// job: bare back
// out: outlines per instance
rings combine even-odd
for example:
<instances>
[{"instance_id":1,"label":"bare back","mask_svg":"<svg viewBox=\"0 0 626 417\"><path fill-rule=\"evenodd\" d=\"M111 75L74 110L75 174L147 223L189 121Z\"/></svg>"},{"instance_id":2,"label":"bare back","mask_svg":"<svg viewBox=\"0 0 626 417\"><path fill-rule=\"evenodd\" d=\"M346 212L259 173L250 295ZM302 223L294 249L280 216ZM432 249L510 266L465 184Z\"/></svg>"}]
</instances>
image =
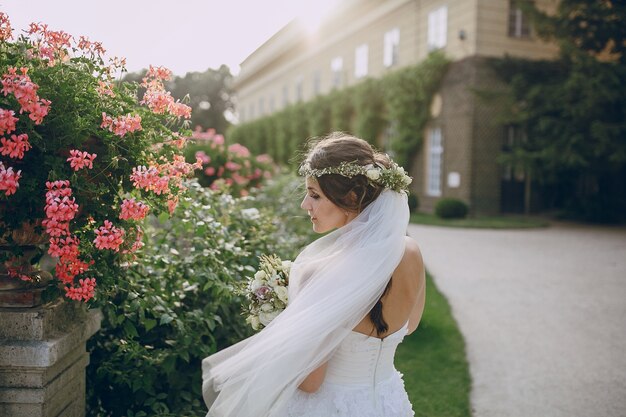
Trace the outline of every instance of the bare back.
<instances>
[{"instance_id":1,"label":"bare back","mask_svg":"<svg viewBox=\"0 0 626 417\"><path fill-rule=\"evenodd\" d=\"M422 257L417 244L412 238L406 237L406 246L404 254L399 264L393 273L389 290L382 298L384 320L388 325L388 332L377 336L374 324L367 315L353 330L367 335L383 338L399 330L408 320L409 334L417 328L423 312L425 299L425 275Z\"/></svg>"}]
</instances>

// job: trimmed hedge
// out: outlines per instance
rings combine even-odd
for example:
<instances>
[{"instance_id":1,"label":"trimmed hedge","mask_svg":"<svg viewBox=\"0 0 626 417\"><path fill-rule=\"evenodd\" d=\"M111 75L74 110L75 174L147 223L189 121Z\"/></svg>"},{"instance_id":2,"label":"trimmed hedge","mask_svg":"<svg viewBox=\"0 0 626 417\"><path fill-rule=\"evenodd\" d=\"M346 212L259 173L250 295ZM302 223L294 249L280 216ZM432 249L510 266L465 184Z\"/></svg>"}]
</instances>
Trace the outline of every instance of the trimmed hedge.
<instances>
[{"instance_id":1,"label":"trimmed hedge","mask_svg":"<svg viewBox=\"0 0 626 417\"><path fill-rule=\"evenodd\" d=\"M452 198L443 198L437 201L435 209L435 214L439 217L445 219L462 218L466 217L468 212L468 208L467 204L462 201L458 199Z\"/></svg>"}]
</instances>

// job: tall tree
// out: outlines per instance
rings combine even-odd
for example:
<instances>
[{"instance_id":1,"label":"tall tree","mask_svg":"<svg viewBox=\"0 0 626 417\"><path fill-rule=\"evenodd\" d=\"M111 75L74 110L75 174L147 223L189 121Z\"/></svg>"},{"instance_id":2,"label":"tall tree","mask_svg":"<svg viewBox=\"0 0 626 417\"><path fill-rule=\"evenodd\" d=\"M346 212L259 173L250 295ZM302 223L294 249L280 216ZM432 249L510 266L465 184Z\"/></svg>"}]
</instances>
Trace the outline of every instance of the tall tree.
<instances>
[{"instance_id":1,"label":"tall tree","mask_svg":"<svg viewBox=\"0 0 626 417\"><path fill-rule=\"evenodd\" d=\"M532 3L524 2L524 6L533 18L538 34L544 38L555 41L560 45L561 57L555 61L534 61L506 58L496 62L497 71L510 85L511 105L508 109L508 122L520 126L526 133L527 140L519 142L503 159L510 163L522 165L541 182L554 208L560 208L586 220L611 222L626 219L626 76L625 51L626 11L621 1L602 0L590 2L585 0L562 0L555 14L551 15L539 11Z\"/></svg>"}]
</instances>

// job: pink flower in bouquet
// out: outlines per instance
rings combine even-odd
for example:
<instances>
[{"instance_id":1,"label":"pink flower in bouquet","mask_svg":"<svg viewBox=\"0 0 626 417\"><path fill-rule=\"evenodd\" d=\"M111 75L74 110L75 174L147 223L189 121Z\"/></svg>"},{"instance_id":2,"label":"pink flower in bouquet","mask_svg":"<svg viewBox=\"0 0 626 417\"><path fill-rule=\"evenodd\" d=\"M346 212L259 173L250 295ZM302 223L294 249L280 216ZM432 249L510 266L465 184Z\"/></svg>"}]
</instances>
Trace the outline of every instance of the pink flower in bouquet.
<instances>
[{"instance_id":1,"label":"pink flower in bouquet","mask_svg":"<svg viewBox=\"0 0 626 417\"><path fill-rule=\"evenodd\" d=\"M32 148L32 147L28 141L28 134L22 134L18 135L12 134L9 140L4 137L0 138L0 154L5 156L7 155L12 158L23 159L25 152Z\"/></svg>"},{"instance_id":2,"label":"pink flower in bouquet","mask_svg":"<svg viewBox=\"0 0 626 417\"><path fill-rule=\"evenodd\" d=\"M256 297L260 300L265 300L267 295L271 291L269 287L265 286L260 286L255 292Z\"/></svg>"},{"instance_id":3,"label":"pink flower in bouquet","mask_svg":"<svg viewBox=\"0 0 626 417\"><path fill-rule=\"evenodd\" d=\"M92 170L93 166L93 161L97 156L95 153L90 155L87 151L82 152L79 150L70 150L70 156L67 160L72 168L76 171L86 167Z\"/></svg>"},{"instance_id":4,"label":"pink flower in bouquet","mask_svg":"<svg viewBox=\"0 0 626 417\"><path fill-rule=\"evenodd\" d=\"M94 239L94 243L97 248L102 250L107 249L113 250L117 252L124 241L125 230L115 227L109 220L105 220L104 225L95 230L96 238Z\"/></svg>"},{"instance_id":5,"label":"pink flower in bouquet","mask_svg":"<svg viewBox=\"0 0 626 417\"><path fill-rule=\"evenodd\" d=\"M137 220L142 220L147 214L149 210L148 206L142 202L138 201L134 199L124 199L121 208L121 212L119 218L123 220L130 220L128 219Z\"/></svg>"}]
</instances>

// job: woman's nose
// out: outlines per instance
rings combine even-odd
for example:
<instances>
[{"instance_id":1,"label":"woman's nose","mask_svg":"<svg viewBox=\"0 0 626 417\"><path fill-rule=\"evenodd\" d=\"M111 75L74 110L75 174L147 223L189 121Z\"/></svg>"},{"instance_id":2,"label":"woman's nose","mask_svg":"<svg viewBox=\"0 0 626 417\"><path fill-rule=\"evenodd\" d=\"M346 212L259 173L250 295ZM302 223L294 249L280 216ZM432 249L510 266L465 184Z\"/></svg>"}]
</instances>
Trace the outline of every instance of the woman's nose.
<instances>
[{"instance_id":1,"label":"woman's nose","mask_svg":"<svg viewBox=\"0 0 626 417\"><path fill-rule=\"evenodd\" d=\"M305 196L302 201L300 207L305 210L307 210L308 205L307 202L307 196Z\"/></svg>"}]
</instances>

